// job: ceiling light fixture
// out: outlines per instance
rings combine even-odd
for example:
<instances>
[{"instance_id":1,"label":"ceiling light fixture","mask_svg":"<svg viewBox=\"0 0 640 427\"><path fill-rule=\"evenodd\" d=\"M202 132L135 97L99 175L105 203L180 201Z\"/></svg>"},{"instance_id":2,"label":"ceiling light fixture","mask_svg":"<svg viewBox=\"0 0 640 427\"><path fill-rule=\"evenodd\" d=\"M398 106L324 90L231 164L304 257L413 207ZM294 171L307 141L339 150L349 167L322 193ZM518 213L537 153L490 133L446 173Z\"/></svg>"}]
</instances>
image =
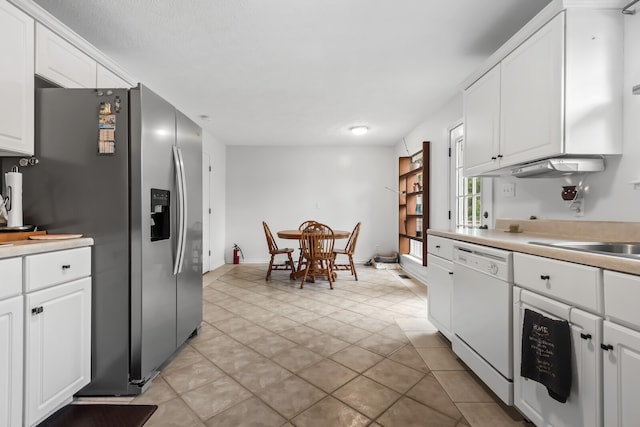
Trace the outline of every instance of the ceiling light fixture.
<instances>
[{"instance_id":1,"label":"ceiling light fixture","mask_svg":"<svg viewBox=\"0 0 640 427\"><path fill-rule=\"evenodd\" d=\"M348 129L355 135L359 135L358 136L366 134L369 130L370 129L366 126L355 126Z\"/></svg>"}]
</instances>

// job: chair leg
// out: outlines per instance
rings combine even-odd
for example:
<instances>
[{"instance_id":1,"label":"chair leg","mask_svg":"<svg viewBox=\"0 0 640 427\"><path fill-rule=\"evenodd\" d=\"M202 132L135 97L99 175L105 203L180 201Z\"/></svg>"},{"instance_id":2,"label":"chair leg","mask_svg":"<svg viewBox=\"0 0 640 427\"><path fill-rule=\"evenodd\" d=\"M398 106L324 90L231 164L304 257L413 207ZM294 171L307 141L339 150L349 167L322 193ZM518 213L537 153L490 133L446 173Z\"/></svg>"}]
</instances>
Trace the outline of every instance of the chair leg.
<instances>
[{"instance_id":1,"label":"chair leg","mask_svg":"<svg viewBox=\"0 0 640 427\"><path fill-rule=\"evenodd\" d=\"M332 269L333 263L331 259L326 260L327 263L326 268L328 275L328 280L330 285L330 289L333 289L333 267Z\"/></svg>"},{"instance_id":2,"label":"chair leg","mask_svg":"<svg viewBox=\"0 0 640 427\"><path fill-rule=\"evenodd\" d=\"M267 273L265 280L266 281L268 281L270 277L272 269L272 268L274 261L274 256L272 253Z\"/></svg>"},{"instance_id":3,"label":"chair leg","mask_svg":"<svg viewBox=\"0 0 640 427\"><path fill-rule=\"evenodd\" d=\"M290 268L293 273L295 270L295 264L294 264L292 256L290 252L287 253L288 256Z\"/></svg>"},{"instance_id":4,"label":"chair leg","mask_svg":"<svg viewBox=\"0 0 640 427\"><path fill-rule=\"evenodd\" d=\"M357 274L354 262L351 254L349 254L349 259L351 271L352 275L354 275L356 282L358 279Z\"/></svg>"},{"instance_id":5,"label":"chair leg","mask_svg":"<svg viewBox=\"0 0 640 427\"><path fill-rule=\"evenodd\" d=\"M305 272L300 285L300 289L303 289L304 284L306 280L307 276L309 272L309 267L310 263L308 260L306 264Z\"/></svg>"}]
</instances>

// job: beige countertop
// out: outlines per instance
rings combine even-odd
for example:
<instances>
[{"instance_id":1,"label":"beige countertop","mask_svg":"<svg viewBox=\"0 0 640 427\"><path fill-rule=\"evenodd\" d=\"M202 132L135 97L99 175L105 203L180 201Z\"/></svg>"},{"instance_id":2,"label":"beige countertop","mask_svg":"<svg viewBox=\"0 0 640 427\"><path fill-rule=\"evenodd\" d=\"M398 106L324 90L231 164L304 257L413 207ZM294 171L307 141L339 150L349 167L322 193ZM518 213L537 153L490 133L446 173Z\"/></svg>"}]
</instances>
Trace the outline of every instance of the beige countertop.
<instances>
[{"instance_id":1,"label":"beige countertop","mask_svg":"<svg viewBox=\"0 0 640 427\"><path fill-rule=\"evenodd\" d=\"M47 241L37 240L24 240L9 242L10 245L0 245L0 259L35 254L40 253L87 246L91 246L95 243L92 238L74 238L76 239L54 240Z\"/></svg>"},{"instance_id":2,"label":"beige countertop","mask_svg":"<svg viewBox=\"0 0 640 427\"><path fill-rule=\"evenodd\" d=\"M536 245L529 242L590 241L639 241L640 223L588 222L584 221L520 220L497 220L496 229L486 230L472 229L455 231L435 229L427 229L427 234L493 247L591 266L638 275L640 275L640 260L610 255L604 255L572 250ZM518 224L523 232L513 233L507 231L510 224Z\"/></svg>"}]
</instances>

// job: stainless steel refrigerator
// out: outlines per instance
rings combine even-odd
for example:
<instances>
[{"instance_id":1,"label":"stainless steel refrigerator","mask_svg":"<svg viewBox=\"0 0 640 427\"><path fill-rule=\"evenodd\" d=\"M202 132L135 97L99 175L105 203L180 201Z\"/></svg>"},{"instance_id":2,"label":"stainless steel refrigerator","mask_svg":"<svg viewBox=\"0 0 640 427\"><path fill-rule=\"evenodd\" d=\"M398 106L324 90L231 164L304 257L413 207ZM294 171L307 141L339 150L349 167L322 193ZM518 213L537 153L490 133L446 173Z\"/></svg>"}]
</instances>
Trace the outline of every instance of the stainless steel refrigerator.
<instances>
[{"instance_id":1,"label":"stainless steel refrigerator","mask_svg":"<svg viewBox=\"0 0 640 427\"><path fill-rule=\"evenodd\" d=\"M130 89L73 89L45 88L36 90L36 140L35 155L39 161L37 165L22 168L24 223L38 226L52 233L81 233L95 239L93 251L92 381L79 395L133 395L141 393L150 383L157 371L200 326L202 318L202 146L201 129L166 101L143 85ZM14 159L4 159L3 168L10 167Z\"/></svg>"}]
</instances>

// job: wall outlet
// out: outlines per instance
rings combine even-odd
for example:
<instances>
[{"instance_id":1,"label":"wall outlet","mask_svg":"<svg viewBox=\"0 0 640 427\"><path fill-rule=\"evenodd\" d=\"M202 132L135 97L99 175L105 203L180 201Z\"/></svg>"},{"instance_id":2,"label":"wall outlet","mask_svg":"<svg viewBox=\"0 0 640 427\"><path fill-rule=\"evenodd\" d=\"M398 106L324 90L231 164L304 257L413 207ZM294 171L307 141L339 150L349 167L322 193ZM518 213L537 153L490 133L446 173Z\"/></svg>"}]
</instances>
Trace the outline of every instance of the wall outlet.
<instances>
[{"instance_id":1,"label":"wall outlet","mask_svg":"<svg viewBox=\"0 0 640 427\"><path fill-rule=\"evenodd\" d=\"M502 185L502 193L503 197L508 198L516 197L515 196L515 183L506 183Z\"/></svg>"}]
</instances>

